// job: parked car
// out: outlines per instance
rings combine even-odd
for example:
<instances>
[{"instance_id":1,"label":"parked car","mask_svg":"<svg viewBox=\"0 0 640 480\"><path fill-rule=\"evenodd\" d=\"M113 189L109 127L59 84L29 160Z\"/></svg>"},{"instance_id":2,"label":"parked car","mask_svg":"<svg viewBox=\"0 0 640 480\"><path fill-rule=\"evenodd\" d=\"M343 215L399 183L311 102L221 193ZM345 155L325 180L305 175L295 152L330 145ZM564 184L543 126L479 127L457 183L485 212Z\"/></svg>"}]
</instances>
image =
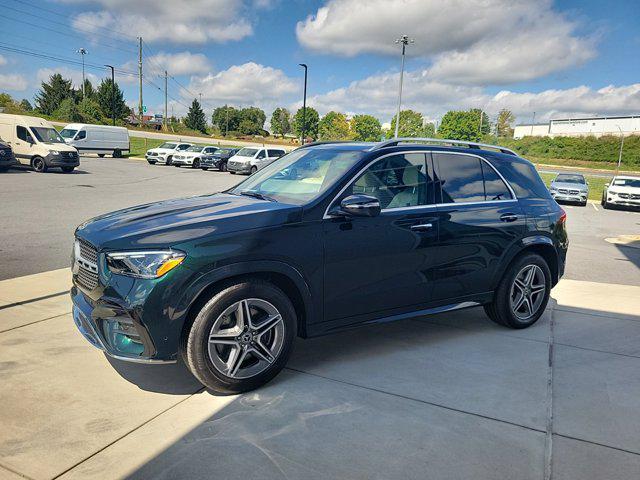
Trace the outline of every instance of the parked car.
<instances>
[{"instance_id":1,"label":"parked car","mask_svg":"<svg viewBox=\"0 0 640 480\"><path fill-rule=\"evenodd\" d=\"M80 164L78 151L72 146L66 144L64 140L50 122L42 118L0 113L0 137L11 146L14 155L19 163L29 165L37 172L43 173L52 168L61 168L64 173L71 173Z\"/></svg>"},{"instance_id":2,"label":"parked car","mask_svg":"<svg viewBox=\"0 0 640 480\"><path fill-rule=\"evenodd\" d=\"M180 355L196 377L213 391L226 393L252 390L273 378L286 364L295 336L311 337L363 325L482 305L488 316L498 324L517 329L533 325L545 310L551 289L563 275L568 244L564 211L552 198L533 165L506 148L449 140L443 141L458 147L442 146L434 139L396 139L379 143L340 143L303 146L274 162L226 192L153 203L100 216L76 228L72 262L73 321L89 342L113 356L134 362L175 362Z\"/></svg>"},{"instance_id":3,"label":"parked car","mask_svg":"<svg viewBox=\"0 0 640 480\"><path fill-rule=\"evenodd\" d=\"M286 150L277 148L262 148L246 147L239 150L234 156L230 157L227 163L227 169L231 174L240 173L251 174L265 167L277 159L285 155Z\"/></svg>"},{"instance_id":4,"label":"parked car","mask_svg":"<svg viewBox=\"0 0 640 480\"><path fill-rule=\"evenodd\" d=\"M552 196L557 202L575 202L579 203L583 206L586 206L588 197L589 188L588 183L583 175L579 174L566 174L562 173L557 175L550 185L549 189Z\"/></svg>"},{"instance_id":5,"label":"parked car","mask_svg":"<svg viewBox=\"0 0 640 480\"><path fill-rule=\"evenodd\" d=\"M207 170L211 168L215 168L223 172L227 171L227 165L228 159L236 154L240 149L236 148L220 148L212 155L207 155L202 158L200 163L202 170Z\"/></svg>"},{"instance_id":6,"label":"parked car","mask_svg":"<svg viewBox=\"0 0 640 480\"><path fill-rule=\"evenodd\" d=\"M145 157L149 164L153 165L157 163L163 163L167 165L171 165L175 154L186 150L193 146L191 143L175 142L166 142L156 148L150 149L146 152Z\"/></svg>"},{"instance_id":7,"label":"parked car","mask_svg":"<svg viewBox=\"0 0 640 480\"><path fill-rule=\"evenodd\" d=\"M123 127L74 123L67 125L64 129L60 131L60 136L64 139L66 143L75 147L79 153L92 153L102 157L108 154L115 158L120 158L123 154L130 152L130 142L128 130Z\"/></svg>"},{"instance_id":8,"label":"parked car","mask_svg":"<svg viewBox=\"0 0 640 480\"><path fill-rule=\"evenodd\" d=\"M219 148L215 146L194 145L174 155L173 158L172 164L177 167L185 165L194 168L200 168L202 158L208 155L213 155Z\"/></svg>"},{"instance_id":9,"label":"parked car","mask_svg":"<svg viewBox=\"0 0 640 480\"><path fill-rule=\"evenodd\" d=\"M17 164L17 162L10 145L0 140L0 172L4 172L8 170L12 166Z\"/></svg>"},{"instance_id":10,"label":"parked car","mask_svg":"<svg viewBox=\"0 0 640 480\"><path fill-rule=\"evenodd\" d=\"M640 207L640 177L636 177L623 175L618 175L613 178L611 182L605 185L601 203L603 208L607 209L613 206L617 206Z\"/></svg>"}]
</instances>

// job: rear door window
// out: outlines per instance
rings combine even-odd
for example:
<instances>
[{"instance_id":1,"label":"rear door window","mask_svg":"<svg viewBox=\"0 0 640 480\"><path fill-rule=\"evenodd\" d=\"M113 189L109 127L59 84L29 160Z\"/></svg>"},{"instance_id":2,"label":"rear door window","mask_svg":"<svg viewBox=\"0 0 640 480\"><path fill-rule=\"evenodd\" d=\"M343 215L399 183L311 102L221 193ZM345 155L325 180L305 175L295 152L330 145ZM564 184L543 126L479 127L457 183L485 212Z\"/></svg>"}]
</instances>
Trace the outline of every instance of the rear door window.
<instances>
[{"instance_id":1,"label":"rear door window","mask_svg":"<svg viewBox=\"0 0 640 480\"><path fill-rule=\"evenodd\" d=\"M481 160L477 157L463 155L433 152L433 156L436 167L437 177L436 182L440 184L440 193L439 203L464 203L485 201L485 195Z\"/></svg>"}]
</instances>

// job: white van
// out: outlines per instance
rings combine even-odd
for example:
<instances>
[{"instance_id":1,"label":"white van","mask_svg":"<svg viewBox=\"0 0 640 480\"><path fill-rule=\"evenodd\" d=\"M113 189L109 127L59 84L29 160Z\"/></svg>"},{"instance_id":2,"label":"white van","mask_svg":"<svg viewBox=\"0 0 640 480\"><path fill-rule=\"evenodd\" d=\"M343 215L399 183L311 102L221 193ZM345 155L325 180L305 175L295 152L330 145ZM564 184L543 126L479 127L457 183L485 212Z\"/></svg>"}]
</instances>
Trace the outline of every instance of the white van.
<instances>
[{"instance_id":1,"label":"white van","mask_svg":"<svg viewBox=\"0 0 640 480\"><path fill-rule=\"evenodd\" d=\"M277 159L286 154L285 150L281 148L268 148L246 147L241 149L227 161L227 169L231 174L240 173L245 173L252 174L268 165Z\"/></svg>"},{"instance_id":2,"label":"white van","mask_svg":"<svg viewBox=\"0 0 640 480\"><path fill-rule=\"evenodd\" d=\"M60 136L51 123L44 119L36 117L0 113L0 138L11 146L18 163L30 165L38 172L45 172L50 168L61 168L64 173L71 173L79 164L79 155L77 149L65 143L64 139Z\"/></svg>"},{"instance_id":3,"label":"white van","mask_svg":"<svg viewBox=\"0 0 640 480\"><path fill-rule=\"evenodd\" d=\"M130 142L128 130L123 127L74 123L66 126L60 133L60 134L68 144L76 147L79 153L94 153L103 158L107 154L111 155L115 158L121 158L122 154L130 151Z\"/></svg>"}]
</instances>

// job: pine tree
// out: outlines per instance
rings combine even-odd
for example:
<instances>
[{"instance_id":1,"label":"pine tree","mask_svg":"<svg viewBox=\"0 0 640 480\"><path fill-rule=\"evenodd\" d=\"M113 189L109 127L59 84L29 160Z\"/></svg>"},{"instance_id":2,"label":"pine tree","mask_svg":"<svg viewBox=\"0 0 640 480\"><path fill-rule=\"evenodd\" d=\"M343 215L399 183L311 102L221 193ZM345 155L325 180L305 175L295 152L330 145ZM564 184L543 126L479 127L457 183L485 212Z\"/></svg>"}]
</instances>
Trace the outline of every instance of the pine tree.
<instances>
[{"instance_id":1,"label":"pine tree","mask_svg":"<svg viewBox=\"0 0 640 480\"><path fill-rule=\"evenodd\" d=\"M98 104L105 118L111 119L113 116L113 111L112 102L115 103L115 117L118 120L123 120L127 118L130 112L129 107L125 104L123 93L120 89L117 83L113 84L111 79L107 78L102 80L95 95ZM113 101L112 91L115 95L115 102ZM86 97L90 98L88 92Z\"/></svg>"},{"instance_id":2,"label":"pine tree","mask_svg":"<svg viewBox=\"0 0 640 480\"><path fill-rule=\"evenodd\" d=\"M199 131L206 134L206 122L205 115L198 100L194 99L187 115L184 121L185 125L190 129Z\"/></svg>"},{"instance_id":3,"label":"pine tree","mask_svg":"<svg viewBox=\"0 0 640 480\"><path fill-rule=\"evenodd\" d=\"M74 95L71 80L64 79L60 73L51 75L48 82L42 82L41 89L35 96L35 102L38 109L42 114L51 115L54 111L60 107L65 99L73 99Z\"/></svg>"}]
</instances>

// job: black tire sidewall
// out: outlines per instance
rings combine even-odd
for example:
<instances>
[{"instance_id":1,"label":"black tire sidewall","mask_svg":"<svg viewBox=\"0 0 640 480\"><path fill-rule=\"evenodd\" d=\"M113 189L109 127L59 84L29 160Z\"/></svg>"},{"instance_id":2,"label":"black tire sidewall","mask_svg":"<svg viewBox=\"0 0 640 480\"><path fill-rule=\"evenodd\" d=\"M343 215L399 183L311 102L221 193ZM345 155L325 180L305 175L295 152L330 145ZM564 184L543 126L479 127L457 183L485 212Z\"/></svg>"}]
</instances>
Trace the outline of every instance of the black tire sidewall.
<instances>
[{"instance_id":1,"label":"black tire sidewall","mask_svg":"<svg viewBox=\"0 0 640 480\"><path fill-rule=\"evenodd\" d=\"M195 168L200 168L200 160L195 158L192 164L192 168L197 169Z\"/></svg>"},{"instance_id":2,"label":"black tire sidewall","mask_svg":"<svg viewBox=\"0 0 640 480\"><path fill-rule=\"evenodd\" d=\"M497 323L513 328L519 329L528 327L534 324L544 312L549 300L551 285L551 273L549 267L544 259L540 255L529 253L519 257L512 262L505 273L496 292L493 309L495 313ZM516 276L524 267L531 264L535 264L541 268L545 277L545 297L536 314L530 319L525 322L519 319L512 313L510 303L511 287Z\"/></svg>"},{"instance_id":3,"label":"black tire sidewall","mask_svg":"<svg viewBox=\"0 0 640 480\"><path fill-rule=\"evenodd\" d=\"M257 167L253 166L252 168L251 166L250 173L251 174L253 174L257 172L258 171Z\"/></svg>"},{"instance_id":4,"label":"black tire sidewall","mask_svg":"<svg viewBox=\"0 0 640 480\"><path fill-rule=\"evenodd\" d=\"M75 167L61 167L63 173L72 173L74 171Z\"/></svg>"},{"instance_id":5,"label":"black tire sidewall","mask_svg":"<svg viewBox=\"0 0 640 480\"><path fill-rule=\"evenodd\" d=\"M37 156L32 159L32 166L34 170L35 171L39 173L45 173L47 170L46 162L45 161L42 157ZM40 169L40 170L36 168L36 162L42 162L42 169Z\"/></svg>"},{"instance_id":6,"label":"black tire sidewall","mask_svg":"<svg viewBox=\"0 0 640 480\"><path fill-rule=\"evenodd\" d=\"M247 280L240 283L229 285L220 290L205 304L197 315L190 329L185 347L186 351L187 364L194 375L200 382L214 392L224 394L232 394L244 392L257 388L268 382L279 373L286 364L291 352L294 340L297 335L297 320L294 307L288 297L279 289L270 283L260 280ZM243 379L236 379L225 376L214 367L209 357L208 348L208 341L209 333L213 324L218 317L229 305L246 298L260 298L266 300L276 307L282 316L285 328L284 340L281 352L275 362L267 369L254 377Z\"/></svg>"}]
</instances>

